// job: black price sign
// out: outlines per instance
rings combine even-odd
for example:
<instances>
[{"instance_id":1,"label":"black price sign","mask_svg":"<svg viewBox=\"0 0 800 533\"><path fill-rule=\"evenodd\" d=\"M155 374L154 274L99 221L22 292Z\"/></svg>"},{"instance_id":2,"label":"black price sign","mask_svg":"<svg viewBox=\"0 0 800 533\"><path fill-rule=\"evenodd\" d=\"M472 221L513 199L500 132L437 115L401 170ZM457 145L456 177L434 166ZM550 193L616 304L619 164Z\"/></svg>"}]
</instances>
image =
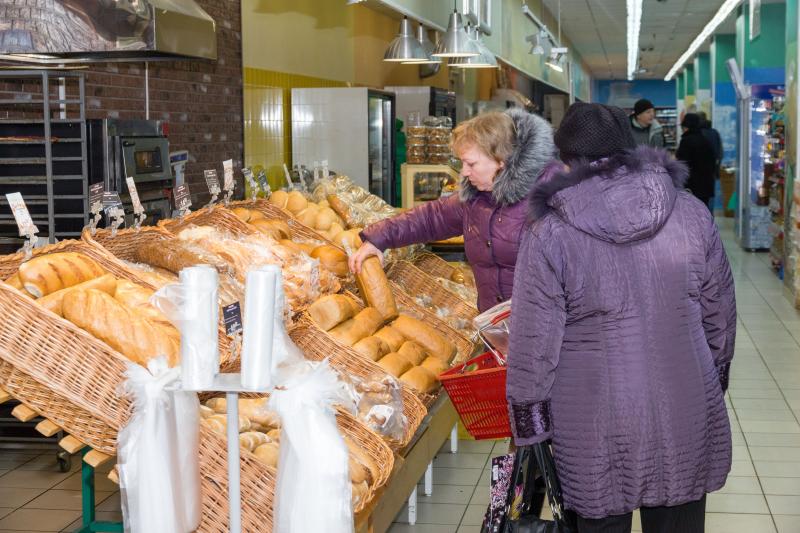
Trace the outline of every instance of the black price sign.
<instances>
[{"instance_id":1,"label":"black price sign","mask_svg":"<svg viewBox=\"0 0 800 533\"><path fill-rule=\"evenodd\" d=\"M205 180L207 184L209 192L212 196L215 195L219 195L221 191L216 169L206 170L205 169L204 174Z\"/></svg>"},{"instance_id":2,"label":"black price sign","mask_svg":"<svg viewBox=\"0 0 800 533\"><path fill-rule=\"evenodd\" d=\"M225 325L226 333L229 336L242 331L243 327L242 324L241 307L238 301L223 308L223 320Z\"/></svg>"},{"instance_id":3,"label":"black price sign","mask_svg":"<svg viewBox=\"0 0 800 533\"><path fill-rule=\"evenodd\" d=\"M104 183L95 183L90 186L89 191L89 199L90 211L93 213L98 213L101 211L104 191Z\"/></svg>"},{"instance_id":4,"label":"black price sign","mask_svg":"<svg viewBox=\"0 0 800 533\"><path fill-rule=\"evenodd\" d=\"M185 211L189 209L192 205L191 200L191 196L188 185L184 183L174 188L174 196L175 208L180 211Z\"/></svg>"}]
</instances>

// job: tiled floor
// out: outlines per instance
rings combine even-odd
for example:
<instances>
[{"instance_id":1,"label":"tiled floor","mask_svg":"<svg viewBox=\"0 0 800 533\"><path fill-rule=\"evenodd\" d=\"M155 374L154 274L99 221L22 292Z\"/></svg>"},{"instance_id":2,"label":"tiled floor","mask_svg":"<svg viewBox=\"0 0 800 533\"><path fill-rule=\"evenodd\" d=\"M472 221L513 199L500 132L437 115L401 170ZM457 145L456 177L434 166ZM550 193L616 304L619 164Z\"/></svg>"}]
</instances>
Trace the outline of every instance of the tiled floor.
<instances>
[{"instance_id":1,"label":"tiled floor","mask_svg":"<svg viewBox=\"0 0 800 533\"><path fill-rule=\"evenodd\" d=\"M785 296L782 285L770 270L766 254L745 254L732 240L729 221L722 221L727 250L736 276L740 323L728 402L733 429L734 464L726 486L708 498L707 533L800 533L800 352L800 315ZM73 531L78 527L80 516L80 477L78 460L73 460L73 472L58 474L54 453L0 451L0 533L12 531L43 532ZM417 523L414 527L404 522L408 517L405 508L398 516L390 533L476 533L488 502L488 467L490 457L506 452L507 442L460 441L458 454L450 454L448 444L434 461L434 494L426 498L420 486ZM120 520L117 486L99 472L96 479L99 520ZM633 529L640 529L636 518Z\"/></svg>"},{"instance_id":2,"label":"tiled floor","mask_svg":"<svg viewBox=\"0 0 800 533\"><path fill-rule=\"evenodd\" d=\"M727 401L733 429L733 469L724 488L708 497L706 527L707 533L800 533L800 380L800 316L786 296L782 284L771 270L767 254L746 253L734 243L731 220L720 220L726 247L736 278L739 319L736 353L731 372L731 383ZM434 461L434 491L431 497L424 496L421 485L419 489L417 524L408 526L406 508L399 515L389 533L477 533L488 502L488 472L490 457L506 452L506 442L470 442L460 441L458 454L450 454L448 443ZM634 531L640 531L638 517L634 518Z\"/></svg>"}]
</instances>

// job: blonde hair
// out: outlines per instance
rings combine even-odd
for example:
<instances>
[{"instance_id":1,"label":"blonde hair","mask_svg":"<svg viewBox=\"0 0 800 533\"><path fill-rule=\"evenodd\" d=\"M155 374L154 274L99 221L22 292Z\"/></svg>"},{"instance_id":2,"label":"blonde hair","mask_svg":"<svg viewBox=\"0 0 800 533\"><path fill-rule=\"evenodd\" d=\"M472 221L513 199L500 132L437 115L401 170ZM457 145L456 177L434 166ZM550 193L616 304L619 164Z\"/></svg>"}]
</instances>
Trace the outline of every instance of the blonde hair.
<instances>
[{"instance_id":1,"label":"blonde hair","mask_svg":"<svg viewBox=\"0 0 800 533\"><path fill-rule=\"evenodd\" d=\"M462 123L457 126L453 131L450 144L452 152L457 155L463 150L474 146L499 163L505 161L513 153L515 140L515 129L513 121L508 114L500 112L487 112Z\"/></svg>"}]
</instances>

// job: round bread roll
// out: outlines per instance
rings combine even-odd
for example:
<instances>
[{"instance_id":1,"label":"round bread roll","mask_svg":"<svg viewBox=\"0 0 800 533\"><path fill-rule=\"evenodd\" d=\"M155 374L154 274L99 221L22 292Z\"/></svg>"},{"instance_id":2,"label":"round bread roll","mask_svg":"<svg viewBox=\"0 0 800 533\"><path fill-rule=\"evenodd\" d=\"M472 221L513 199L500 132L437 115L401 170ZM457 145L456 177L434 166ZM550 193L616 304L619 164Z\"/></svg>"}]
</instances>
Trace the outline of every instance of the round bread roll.
<instances>
[{"instance_id":1,"label":"round bread roll","mask_svg":"<svg viewBox=\"0 0 800 533\"><path fill-rule=\"evenodd\" d=\"M338 222L333 222L327 232L329 239L333 239L337 235L343 231L344 231L343 225Z\"/></svg>"},{"instance_id":2,"label":"round bread roll","mask_svg":"<svg viewBox=\"0 0 800 533\"><path fill-rule=\"evenodd\" d=\"M257 447L253 452L256 457L264 463L274 468L277 468L279 456L279 446L273 442L268 442L270 443L263 444Z\"/></svg>"},{"instance_id":3,"label":"round bread roll","mask_svg":"<svg viewBox=\"0 0 800 533\"><path fill-rule=\"evenodd\" d=\"M268 200L270 203L281 208L286 208L288 200L288 193L281 190L272 192Z\"/></svg>"},{"instance_id":4,"label":"round bread roll","mask_svg":"<svg viewBox=\"0 0 800 533\"><path fill-rule=\"evenodd\" d=\"M323 267L336 275L340 277L345 277L349 274L348 257L341 249L331 245L322 245L314 249L310 255L313 258L318 259Z\"/></svg>"},{"instance_id":5,"label":"round bread roll","mask_svg":"<svg viewBox=\"0 0 800 533\"><path fill-rule=\"evenodd\" d=\"M353 348L359 353L376 362L391 351L387 343L379 337L375 336L369 336L362 339L353 345Z\"/></svg>"},{"instance_id":6,"label":"round bread roll","mask_svg":"<svg viewBox=\"0 0 800 533\"><path fill-rule=\"evenodd\" d=\"M374 334L386 342L392 352L397 352L406 340L406 338L398 331L390 326L385 326Z\"/></svg>"},{"instance_id":7,"label":"round bread roll","mask_svg":"<svg viewBox=\"0 0 800 533\"><path fill-rule=\"evenodd\" d=\"M232 212L240 219L245 222L249 221L251 217L250 210L246 208L240 207L232 208Z\"/></svg>"},{"instance_id":8,"label":"round bread roll","mask_svg":"<svg viewBox=\"0 0 800 533\"><path fill-rule=\"evenodd\" d=\"M308 207L297 213L296 218L302 224L311 228L314 228L316 222L316 218L320 210L316 205L312 203Z\"/></svg>"},{"instance_id":9,"label":"round bread roll","mask_svg":"<svg viewBox=\"0 0 800 533\"><path fill-rule=\"evenodd\" d=\"M398 378L409 370L413 366L404 357L395 352L391 352L378 361L378 365L382 367L387 372L397 378Z\"/></svg>"},{"instance_id":10,"label":"round bread roll","mask_svg":"<svg viewBox=\"0 0 800 533\"><path fill-rule=\"evenodd\" d=\"M424 349L418 344L412 341L405 341L397 352L408 360L414 366L420 365L428 356Z\"/></svg>"},{"instance_id":11,"label":"round bread roll","mask_svg":"<svg viewBox=\"0 0 800 533\"><path fill-rule=\"evenodd\" d=\"M317 204L320 208L329 207L329 203L327 200L323 199Z\"/></svg>"},{"instance_id":12,"label":"round bread roll","mask_svg":"<svg viewBox=\"0 0 800 533\"><path fill-rule=\"evenodd\" d=\"M299 191L292 191L288 194L286 207L292 214L296 214L305 209L308 205L308 201L303 194Z\"/></svg>"},{"instance_id":13,"label":"round bread roll","mask_svg":"<svg viewBox=\"0 0 800 533\"><path fill-rule=\"evenodd\" d=\"M317 215L314 226L317 230L324 231L328 231L331 227L334 222L336 222L338 217L334 211L328 207L321 208Z\"/></svg>"},{"instance_id":14,"label":"round bread roll","mask_svg":"<svg viewBox=\"0 0 800 533\"><path fill-rule=\"evenodd\" d=\"M437 385L437 381L434 375L427 369L421 366L415 366L400 376L399 380L403 383L422 393L429 393L433 391Z\"/></svg>"},{"instance_id":15,"label":"round bread roll","mask_svg":"<svg viewBox=\"0 0 800 533\"><path fill-rule=\"evenodd\" d=\"M218 433L225 434L226 430L226 425L224 415L222 419L221 419L214 416L202 419L201 422L214 431Z\"/></svg>"},{"instance_id":16,"label":"round bread roll","mask_svg":"<svg viewBox=\"0 0 800 533\"><path fill-rule=\"evenodd\" d=\"M358 250L362 243L359 233L362 230L359 228L355 228L347 230L341 232L332 238L332 242L345 250L348 254L353 253Z\"/></svg>"},{"instance_id":17,"label":"round bread roll","mask_svg":"<svg viewBox=\"0 0 800 533\"><path fill-rule=\"evenodd\" d=\"M216 413L221 414L225 414L227 411L227 407L226 398L222 397L220 398L212 398L206 402L206 406L211 409Z\"/></svg>"},{"instance_id":18,"label":"round bread roll","mask_svg":"<svg viewBox=\"0 0 800 533\"><path fill-rule=\"evenodd\" d=\"M201 418L208 418L214 415L215 413L211 408L201 404L200 409L200 414Z\"/></svg>"},{"instance_id":19,"label":"round bread roll","mask_svg":"<svg viewBox=\"0 0 800 533\"><path fill-rule=\"evenodd\" d=\"M281 429L276 428L271 430L267 432L267 436L274 442L278 442L280 441L281 433Z\"/></svg>"},{"instance_id":20,"label":"round bread roll","mask_svg":"<svg viewBox=\"0 0 800 533\"><path fill-rule=\"evenodd\" d=\"M444 372L448 370L448 366L440 359L436 357L428 357L422 362L421 366L428 370L437 377Z\"/></svg>"}]
</instances>

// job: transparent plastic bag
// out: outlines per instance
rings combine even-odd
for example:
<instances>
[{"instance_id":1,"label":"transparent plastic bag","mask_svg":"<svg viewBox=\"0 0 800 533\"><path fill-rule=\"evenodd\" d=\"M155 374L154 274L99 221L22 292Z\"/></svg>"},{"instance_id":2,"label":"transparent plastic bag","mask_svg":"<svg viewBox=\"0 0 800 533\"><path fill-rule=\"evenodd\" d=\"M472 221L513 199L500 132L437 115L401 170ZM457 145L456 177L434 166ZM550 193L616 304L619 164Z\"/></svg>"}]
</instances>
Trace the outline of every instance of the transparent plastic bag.
<instances>
[{"instance_id":1,"label":"transparent plastic bag","mask_svg":"<svg viewBox=\"0 0 800 533\"><path fill-rule=\"evenodd\" d=\"M401 441L405 434L407 427L407 420L403 412L402 394L400 384L391 376L376 376L366 379L362 379L355 376L348 376L356 396L356 416L372 430L390 439Z\"/></svg>"},{"instance_id":2,"label":"transparent plastic bag","mask_svg":"<svg viewBox=\"0 0 800 533\"><path fill-rule=\"evenodd\" d=\"M504 360L508 352L510 322L511 302L510 299L485 311L474 318L473 323L487 347L497 356Z\"/></svg>"},{"instance_id":3,"label":"transparent plastic bag","mask_svg":"<svg viewBox=\"0 0 800 533\"><path fill-rule=\"evenodd\" d=\"M118 436L118 463L125 531L132 533L187 533L196 530L200 522L201 506L199 464L199 403L195 393L171 390L167 388L179 378L179 368L168 369L165 357L150 360L147 369L130 363L120 393L133 398L133 415Z\"/></svg>"},{"instance_id":4,"label":"transparent plastic bag","mask_svg":"<svg viewBox=\"0 0 800 533\"><path fill-rule=\"evenodd\" d=\"M269 406L281 416L282 430L274 509L274 530L283 533L302 533L321 531L328 533L352 533L354 527L349 469L349 451L338 429L333 405L341 400L342 389L337 376L326 361L288 381L271 395Z\"/></svg>"}]
</instances>

